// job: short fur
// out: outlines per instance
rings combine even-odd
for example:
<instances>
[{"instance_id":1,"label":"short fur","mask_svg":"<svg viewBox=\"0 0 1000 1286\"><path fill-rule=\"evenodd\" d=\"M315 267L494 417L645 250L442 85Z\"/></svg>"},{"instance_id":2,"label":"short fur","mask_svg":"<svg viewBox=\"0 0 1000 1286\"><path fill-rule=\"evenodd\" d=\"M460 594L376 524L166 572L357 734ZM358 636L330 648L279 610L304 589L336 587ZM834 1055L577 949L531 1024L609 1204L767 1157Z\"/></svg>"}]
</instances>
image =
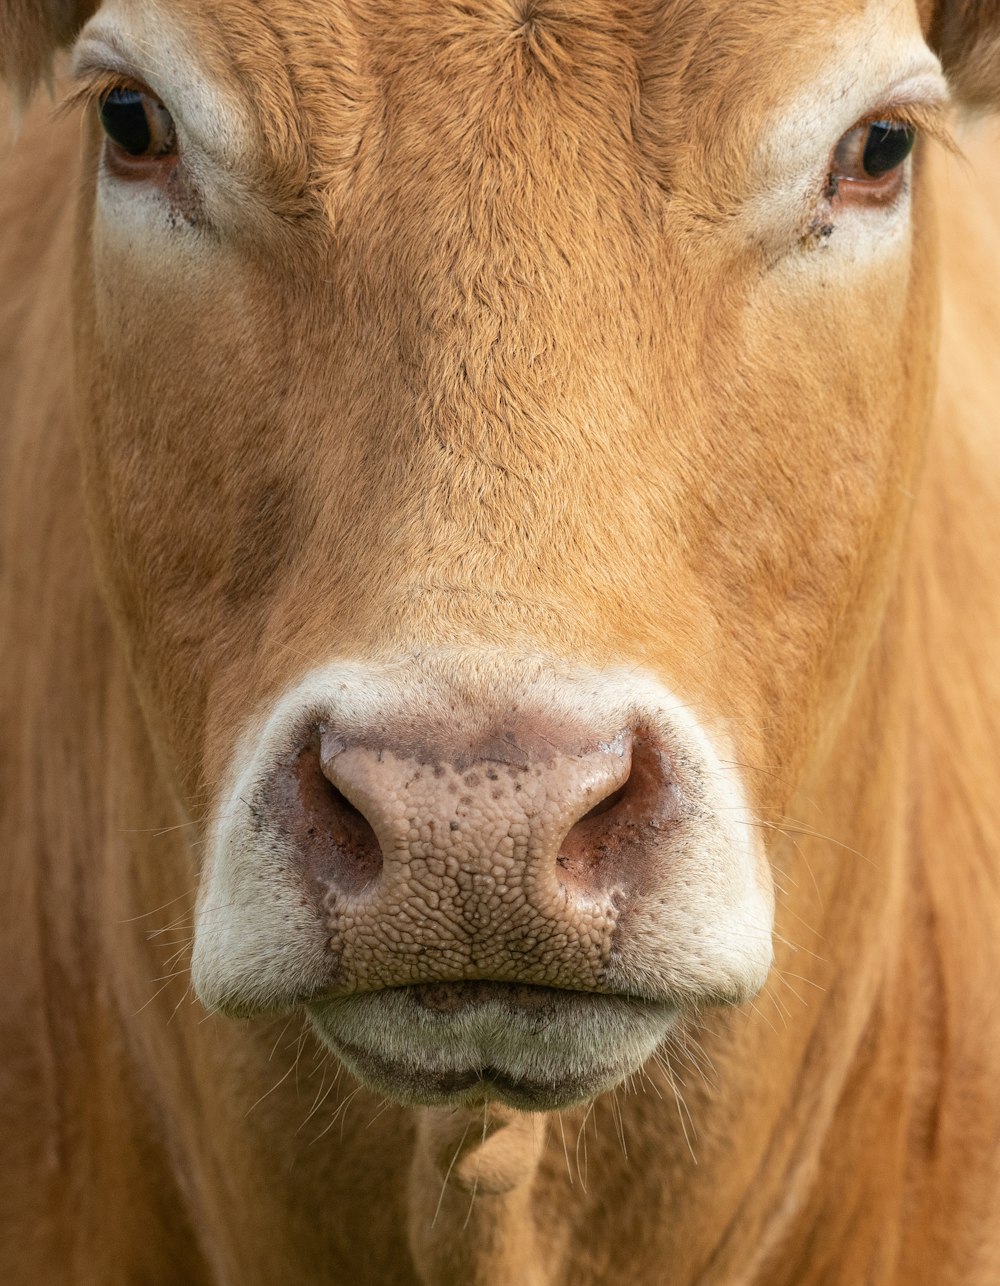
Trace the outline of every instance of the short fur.
<instances>
[{"instance_id":1,"label":"short fur","mask_svg":"<svg viewBox=\"0 0 1000 1286\"><path fill-rule=\"evenodd\" d=\"M0 181L0 393L3 579L0 1106L0 1277L11 1286L323 1283L740 1286L994 1286L1000 1278L1000 1048L997 746L1000 742L1000 492L995 414L1000 353L1000 161L989 137L968 137L968 165L925 150L916 167L913 240L901 269L875 279L784 277L742 222L757 136L789 76L859 4L653 0L416 0L396 9L374 0L179 0L170 10L253 124L254 147L232 172L243 199L200 212L216 241L181 240L183 264L108 235L95 212L97 129L33 108ZM747 1012L707 1012L631 1092L535 1125L396 1107L353 1087L294 1020L208 1021L185 998L189 928L203 832L241 730L310 665L336 656L386 658L445 641L648 668L732 734L779 885L777 969ZM959 92L976 106L997 101L998 7L957 1L920 12ZM85 6L2 0L0 40L6 74L25 89L84 18Z\"/></svg>"}]
</instances>

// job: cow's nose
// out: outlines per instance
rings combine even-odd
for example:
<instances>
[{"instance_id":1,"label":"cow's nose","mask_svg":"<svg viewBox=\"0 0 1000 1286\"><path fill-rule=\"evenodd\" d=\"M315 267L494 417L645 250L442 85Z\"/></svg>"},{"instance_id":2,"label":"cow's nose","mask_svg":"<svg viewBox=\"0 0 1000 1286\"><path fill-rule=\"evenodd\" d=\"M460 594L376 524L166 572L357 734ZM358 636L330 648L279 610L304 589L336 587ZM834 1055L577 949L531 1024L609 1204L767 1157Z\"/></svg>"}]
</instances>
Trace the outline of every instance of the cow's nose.
<instances>
[{"instance_id":1,"label":"cow's nose","mask_svg":"<svg viewBox=\"0 0 1000 1286\"><path fill-rule=\"evenodd\" d=\"M571 738L528 725L506 728L459 749L438 745L432 751L383 735L348 741L330 729L318 728L289 764L280 805L284 832L292 837L304 872L326 909L351 933L352 908L366 921L377 906L381 934L422 937L416 926L438 922L438 949L479 936L492 942L496 929L523 925L525 951L531 956L537 935L558 937L583 915L603 939L620 909L644 891L655 833L670 824L677 807L670 761L650 740L628 727L604 742L579 731ZM489 971L463 949L463 967L428 969L421 977L467 976Z\"/></svg>"},{"instance_id":2,"label":"cow's nose","mask_svg":"<svg viewBox=\"0 0 1000 1286\"><path fill-rule=\"evenodd\" d=\"M610 863L600 860L612 822L601 822L619 801L630 775L632 744L627 734L579 754L559 754L526 731L508 730L490 759L468 755L429 763L392 749L347 748L334 736L321 741L319 767L330 788L322 795L327 833L351 833L350 843L330 846L327 875L347 891L357 889L361 875L367 886L387 859L439 869L442 876L485 877L508 883L526 878L524 863L532 864L531 878L539 882L547 875L569 886L576 882L591 887L612 874Z\"/></svg>"}]
</instances>

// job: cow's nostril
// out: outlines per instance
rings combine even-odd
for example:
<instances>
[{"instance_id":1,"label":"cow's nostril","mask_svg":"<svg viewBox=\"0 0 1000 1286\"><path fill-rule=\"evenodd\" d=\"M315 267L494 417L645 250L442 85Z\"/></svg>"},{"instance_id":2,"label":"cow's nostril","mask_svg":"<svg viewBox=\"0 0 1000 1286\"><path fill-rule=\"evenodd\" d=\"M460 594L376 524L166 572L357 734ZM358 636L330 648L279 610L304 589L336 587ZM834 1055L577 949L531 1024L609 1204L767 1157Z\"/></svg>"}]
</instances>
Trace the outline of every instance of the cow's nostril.
<instances>
[{"instance_id":1,"label":"cow's nostril","mask_svg":"<svg viewBox=\"0 0 1000 1286\"><path fill-rule=\"evenodd\" d=\"M285 801L286 828L297 843L306 872L321 885L334 886L351 895L359 895L377 881L383 865L381 849L377 836L366 818L324 773L318 744L306 747L298 755L287 783L289 796Z\"/></svg>"},{"instance_id":2,"label":"cow's nostril","mask_svg":"<svg viewBox=\"0 0 1000 1286\"><path fill-rule=\"evenodd\" d=\"M278 773L274 802L282 828L298 849L300 868L325 908L355 900L385 904L388 916L406 919L427 901L466 924L493 923L498 903L515 898L518 884L530 884L542 901L555 895L561 916L574 901L641 896L650 879L651 854L658 850L656 833L672 824L677 814L677 794L671 760L651 737L626 728L610 744L576 741L563 748L528 725L502 740L488 738L449 757L447 747L384 747L382 730L376 745L350 744L345 737L320 727Z\"/></svg>"},{"instance_id":3,"label":"cow's nostril","mask_svg":"<svg viewBox=\"0 0 1000 1286\"><path fill-rule=\"evenodd\" d=\"M659 830L673 822L677 814L677 793L672 771L665 755L651 743L638 738L633 742L631 770L625 782L577 820L567 833L560 847L557 862L558 877L565 888L596 894L620 884L637 893L644 881L643 854L647 851L649 828Z\"/></svg>"},{"instance_id":4,"label":"cow's nostril","mask_svg":"<svg viewBox=\"0 0 1000 1286\"><path fill-rule=\"evenodd\" d=\"M612 810L625 798L628 787L628 780L623 785L602 800L579 819L575 826L587 822Z\"/></svg>"},{"instance_id":5,"label":"cow's nostril","mask_svg":"<svg viewBox=\"0 0 1000 1286\"><path fill-rule=\"evenodd\" d=\"M327 793L331 807L336 808L343 816L344 820L352 823L356 826L365 828L374 837L374 833L365 817L342 793L333 783L327 781Z\"/></svg>"}]
</instances>

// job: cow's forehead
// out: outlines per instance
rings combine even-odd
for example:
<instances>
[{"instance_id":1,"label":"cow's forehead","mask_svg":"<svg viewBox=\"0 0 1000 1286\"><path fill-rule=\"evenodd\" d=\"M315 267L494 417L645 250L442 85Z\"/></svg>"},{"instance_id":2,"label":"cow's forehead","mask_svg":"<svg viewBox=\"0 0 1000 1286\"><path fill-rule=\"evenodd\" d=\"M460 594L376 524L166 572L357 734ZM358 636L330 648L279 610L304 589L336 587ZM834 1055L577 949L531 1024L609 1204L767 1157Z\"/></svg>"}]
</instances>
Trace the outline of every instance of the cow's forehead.
<instances>
[{"instance_id":1,"label":"cow's forehead","mask_svg":"<svg viewBox=\"0 0 1000 1286\"><path fill-rule=\"evenodd\" d=\"M384 47L393 48L426 38L437 44L506 41L539 29L567 39L575 32L589 32L600 39L633 47L637 52L666 37L680 42L705 33L717 36L721 53L737 55L734 39L745 35L756 40L785 31L817 34L849 18L895 19L915 12L925 21L933 0L627 0L603 4L598 0L389 0L259 0L150 0L104 0L101 11L128 14L134 21L153 14L157 24L180 25L203 36L210 31L223 35L227 46L236 47L257 37L264 27L286 42L289 53L298 36L309 36L314 44L343 37L345 27Z\"/></svg>"}]
</instances>

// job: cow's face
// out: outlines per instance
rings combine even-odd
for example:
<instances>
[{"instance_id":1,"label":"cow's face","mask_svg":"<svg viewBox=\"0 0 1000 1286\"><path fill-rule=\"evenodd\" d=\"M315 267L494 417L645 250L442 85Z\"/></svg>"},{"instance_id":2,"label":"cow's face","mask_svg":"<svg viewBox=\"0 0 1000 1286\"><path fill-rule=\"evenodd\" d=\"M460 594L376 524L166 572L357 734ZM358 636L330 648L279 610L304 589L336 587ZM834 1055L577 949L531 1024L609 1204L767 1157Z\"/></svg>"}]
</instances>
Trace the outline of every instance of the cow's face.
<instances>
[{"instance_id":1,"label":"cow's face","mask_svg":"<svg viewBox=\"0 0 1000 1286\"><path fill-rule=\"evenodd\" d=\"M243 1013L306 1002L320 1032L363 1079L398 1097L433 1103L493 1094L535 1108L587 1097L636 1069L687 1007L746 999L770 968L771 887L759 820L781 818L818 730L832 720L875 630L920 456L934 333L922 146L908 156L911 130L933 131L946 91L914 6L907 3L547 0L326 0L287 6L228 0L109 0L78 40L75 64L104 106L80 231L77 301L87 483L101 564L151 723L190 799L211 798L195 952L195 984L208 1004Z\"/></svg>"}]
</instances>

